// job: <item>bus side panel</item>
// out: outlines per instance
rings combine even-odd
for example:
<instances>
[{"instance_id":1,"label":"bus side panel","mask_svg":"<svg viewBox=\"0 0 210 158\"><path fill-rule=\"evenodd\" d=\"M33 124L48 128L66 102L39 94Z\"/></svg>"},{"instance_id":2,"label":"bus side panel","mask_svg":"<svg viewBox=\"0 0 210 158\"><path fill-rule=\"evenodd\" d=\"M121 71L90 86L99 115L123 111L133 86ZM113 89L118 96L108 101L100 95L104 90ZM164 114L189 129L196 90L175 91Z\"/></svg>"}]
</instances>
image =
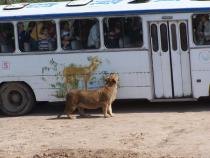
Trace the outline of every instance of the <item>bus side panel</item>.
<instances>
[{"instance_id":1,"label":"bus side panel","mask_svg":"<svg viewBox=\"0 0 210 158\"><path fill-rule=\"evenodd\" d=\"M191 52L191 68L193 93L193 97L196 98L202 97L205 96L209 96L210 75L210 49L206 48L201 48L199 49L192 49Z\"/></svg>"},{"instance_id":2,"label":"bus side panel","mask_svg":"<svg viewBox=\"0 0 210 158\"><path fill-rule=\"evenodd\" d=\"M153 94L152 87L152 81L151 77L149 56L147 51L125 51L123 52L86 53L62 54L50 54L28 55L21 55L0 57L1 69L0 78L0 82L9 81L23 81L30 85L35 94L37 101L58 101L63 100L65 94L68 89L78 88L79 89L84 88L84 78L82 74L86 73L90 74L88 85L88 89L93 89L98 88L104 85L104 81L103 80L107 73L115 72L120 74L120 85L118 96L119 99L124 99L141 98L152 99ZM70 76L65 76L66 73Z\"/></svg>"}]
</instances>

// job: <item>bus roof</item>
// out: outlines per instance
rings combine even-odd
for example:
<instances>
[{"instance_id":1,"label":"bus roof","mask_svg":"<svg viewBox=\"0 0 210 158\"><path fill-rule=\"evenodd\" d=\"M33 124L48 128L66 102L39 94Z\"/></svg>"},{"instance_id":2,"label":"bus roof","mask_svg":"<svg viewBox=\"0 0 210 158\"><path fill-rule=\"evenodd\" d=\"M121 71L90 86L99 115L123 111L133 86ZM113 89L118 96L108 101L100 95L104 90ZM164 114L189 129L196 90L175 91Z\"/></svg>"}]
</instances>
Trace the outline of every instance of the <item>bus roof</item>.
<instances>
[{"instance_id":1,"label":"bus roof","mask_svg":"<svg viewBox=\"0 0 210 158\"><path fill-rule=\"evenodd\" d=\"M0 5L0 21L18 20L41 19L57 18L74 17L81 17L102 16L121 15L142 14L163 13L186 12L203 12L210 11L210 1L182 0L149 0L143 3L131 3L135 0L82 0L84 1L79 0L75 6L75 2L71 5L70 1L60 2L53 2L31 3L26 5L22 8L5 9L5 5Z\"/></svg>"}]
</instances>

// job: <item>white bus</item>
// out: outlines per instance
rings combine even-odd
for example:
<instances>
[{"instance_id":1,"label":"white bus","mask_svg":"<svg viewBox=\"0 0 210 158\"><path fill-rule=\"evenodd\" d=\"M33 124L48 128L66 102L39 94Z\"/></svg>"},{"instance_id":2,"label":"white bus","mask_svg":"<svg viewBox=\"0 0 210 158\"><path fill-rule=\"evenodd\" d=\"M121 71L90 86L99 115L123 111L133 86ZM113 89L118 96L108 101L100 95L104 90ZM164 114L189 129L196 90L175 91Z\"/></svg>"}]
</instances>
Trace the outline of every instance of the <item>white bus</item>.
<instances>
[{"instance_id":1,"label":"white bus","mask_svg":"<svg viewBox=\"0 0 210 158\"><path fill-rule=\"evenodd\" d=\"M30 111L37 101L64 101L66 92L71 89L92 89L100 87L104 85L103 79L106 74L114 72L118 73L120 77L120 84L118 94L118 99L146 99L152 101L196 100L201 97L209 96L210 72L210 2L206 1L186 0L147 0L140 2L133 0L76 0L78 1L66 2L29 3L6 5L0 6L0 107L3 112L8 115L22 115Z\"/></svg>"}]
</instances>

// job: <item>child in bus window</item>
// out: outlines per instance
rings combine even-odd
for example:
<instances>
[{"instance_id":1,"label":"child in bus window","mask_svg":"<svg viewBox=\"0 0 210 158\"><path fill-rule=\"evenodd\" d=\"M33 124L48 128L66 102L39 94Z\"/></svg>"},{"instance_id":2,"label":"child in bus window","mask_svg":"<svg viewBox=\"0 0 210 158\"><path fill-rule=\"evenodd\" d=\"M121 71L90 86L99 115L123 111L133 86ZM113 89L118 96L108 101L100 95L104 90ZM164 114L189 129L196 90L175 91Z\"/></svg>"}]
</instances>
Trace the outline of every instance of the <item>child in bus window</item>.
<instances>
[{"instance_id":1,"label":"child in bus window","mask_svg":"<svg viewBox=\"0 0 210 158\"><path fill-rule=\"evenodd\" d=\"M62 24L61 29L62 27L61 32L61 40L62 48L66 50L71 49L72 49L71 43L74 39L75 41L74 34L74 26L73 28L74 21L70 20L72 21L64 21Z\"/></svg>"},{"instance_id":2,"label":"child in bus window","mask_svg":"<svg viewBox=\"0 0 210 158\"><path fill-rule=\"evenodd\" d=\"M50 41L50 35L49 35L47 27L43 27L39 36L39 38L38 47L40 51L45 51L52 50L52 49L51 46L52 48Z\"/></svg>"},{"instance_id":3,"label":"child in bus window","mask_svg":"<svg viewBox=\"0 0 210 158\"><path fill-rule=\"evenodd\" d=\"M69 39L69 36L67 35L63 35L62 40L61 44L62 42L62 47L64 50L68 50L71 49L71 43Z\"/></svg>"},{"instance_id":4,"label":"child in bus window","mask_svg":"<svg viewBox=\"0 0 210 158\"><path fill-rule=\"evenodd\" d=\"M70 36L70 29L68 21L64 21L62 24L61 29L62 27L61 32L61 41L62 47L65 51L67 49L71 49Z\"/></svg>"}]
</instances>

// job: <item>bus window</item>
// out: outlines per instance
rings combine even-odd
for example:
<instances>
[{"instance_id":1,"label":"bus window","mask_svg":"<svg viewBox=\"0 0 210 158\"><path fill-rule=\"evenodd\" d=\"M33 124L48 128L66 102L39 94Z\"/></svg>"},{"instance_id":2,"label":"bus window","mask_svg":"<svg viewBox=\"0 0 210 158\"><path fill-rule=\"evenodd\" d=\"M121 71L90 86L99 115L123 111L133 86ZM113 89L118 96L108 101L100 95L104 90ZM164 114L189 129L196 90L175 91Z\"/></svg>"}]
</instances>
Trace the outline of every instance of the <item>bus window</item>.
<instances>
[{"instance_id":1,"label":"bus window","mask_svg":"<svg viewBox=\"0 0 210 158\"><path fill-rule=\"evenodd\" d=\"M175 52L177 49L177 35L176 26L177 25L173 24L171 26L171 32L172 38L171 36L172 40L172 48ZM181 34L180 33L180 35L181 35Z\"/></svg>"},{"instance_id":2,"label":"bus window","mask_svg":"<svg viewBox=\"0 0 210 158\"><path fill-rule=\"evenodd\" d=\"M210 43L210 23L209 14L195 14L197 15L193 15L192 18L193 32L193 36L195 44L200 45L209 45Z\"/></svg>"},{"instance_id":3,"label":"bus window","mask_svg":"<svg viewBox=\"0 0 210 158\"><path fill-rule=\"evenodd\" d=\"M89 49L98 49L100 46L100 40L99 21L96 19L70 19L68 20L64 20L60 21L60 27L61 47L65 50L70 50Z\"/></svg>"},{"instance_id":4,"label":"bus window","mask_svg":"<svg viewBox=\"0 0 210 158\"><path fill-rule=\"evenodd\" d=\"M160 29L161 43L161 47L163 52L167 52L168 50L168 35L167 28L166 24L162 24L160 25Z\"/></svg>"},{"instance_id":5,"label":"bus window","mask_svg":"<svg viewBox=\"0 0 210 158\"><path fill-rule=\"evenodd\" d=\"M181 48L183 51L187 51L188 47L187 34L187 27L185 23L181 23L180 26L180 34L181 44Z\"/></svg>"},{"instance_id":6,"label":"bus window","mask_svg":"<svg viewBox=\"0 0 210 158\"><path fill-rule=\"evenodd\" d=\"M0 53L13 53L15 49L14 31L14 27L13 24L9 23L0 23Z\"/></svg>"},{"instance_id":7,"label":"bus window","mask_svg":"<svg viewBox=\"0 0 210 158\"><path fill-rule=\"evenodd\" d=\"M108 48L126 48L141 47L143 43L142 32L142 26L141 19L138 17L117 17L113 18L105 18L103 22L105 45Z\"/></svg>"},{"instance_id":8,"label":"bus window","mask_svg":"<svg viewBox=\"0 0 210 158\"><path fill-rule=\"evenodd\" d=\"M25 52L49 51L52 51L57 49L57 43L56 30L56 26L54 21L28 21L26 22L18 22L17 26L18 28L18 37L19 47L20 51Z\"/></svg>"},{"instance_id":9,"label":"bus window","mask_svg":"<svg viewBox=\"0 0 210 158\"><path fill-rule=\"evenodd\" d=\"M154 24L152 24L151 27L151 33L152 43L153 51L156 52L159 50L158 35L157 26Z\"/></svg>"}]
</instances>

